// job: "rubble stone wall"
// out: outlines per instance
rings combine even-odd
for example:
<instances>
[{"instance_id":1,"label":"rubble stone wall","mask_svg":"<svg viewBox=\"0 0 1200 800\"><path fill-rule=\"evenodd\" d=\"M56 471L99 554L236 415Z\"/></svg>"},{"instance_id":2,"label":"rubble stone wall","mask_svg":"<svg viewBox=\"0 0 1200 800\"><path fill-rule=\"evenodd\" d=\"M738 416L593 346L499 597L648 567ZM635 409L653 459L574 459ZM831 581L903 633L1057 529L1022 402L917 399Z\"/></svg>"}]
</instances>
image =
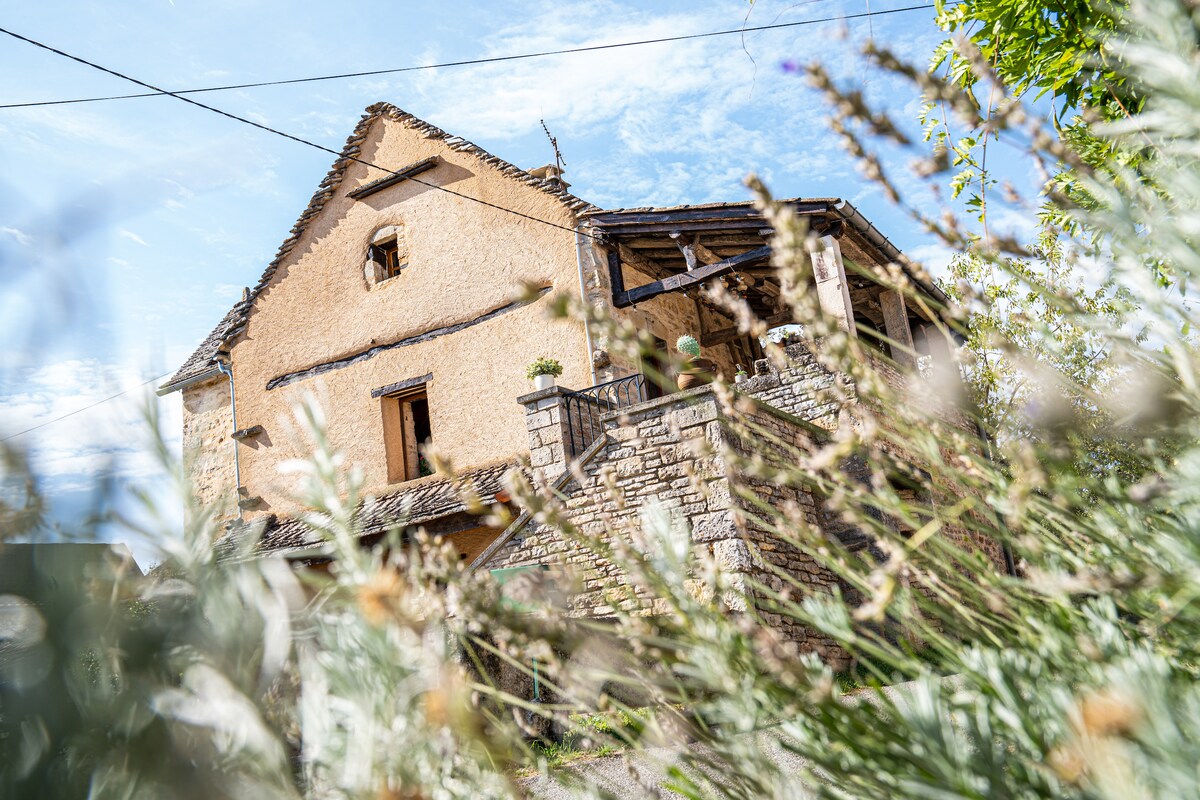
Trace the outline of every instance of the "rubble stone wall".
<instances>
[{"instance_id":1,"label":"rubble stone wall","mask_svg":"<svg viewBox=\"0 0 1200 800\"><path fill-rule=\"evenodd\" d=\"M693 553L711 556L732 579L736 590L721 599L730 610L744 610L748 598L768 625L801 650L816 652L837 668L848 665L848 655L832 641L773 608L772 598L784 593L796 600L808 593L852 592L809 554L812 544L834 540L880 557L867 537L827 507L822 495L796 476L797 459L814 452L840 424L853 424L852 413L839 418L838 394L854 389L820 365L803 344L786 347L788 366L779 370L765 360L755 363L755 373L730 392L719 386L702 387L643 403L603 417L603 444L588 462L574 465L573 476L561 488L561 517L597 543L642 546L643 513L656 502L690 533ZM488 559L485 569L549 564L568 586L569 614L603 618L619 610L654 610L654 599L634 590L615 562L596 556L597 548L564 537L554 525L535 519ZM533 467L549 482L568 470L563 391L554 389L520 398L526 405ZM999 544L950 529L947 534L961 545L980 551L998 570L1003 564ZM866 463L852 456L841 467L861 481L868 480ZM932 481L928 491L912 502L941 502ZM778 512L789 522L781 532L772 521ZM885 375L885 380L906 380L905 375Z\"/></svg>"},{"instance_id":2,"label":"rubble stone wall","mask_svg":"<svg viewBox=\"0 0 1200 800\"><path fill-rule=\"evenodd\" d=\"M730 609L745 609L746 597L757 596L750 588L759 584L779 593L794 577L793 597L804 591L831 591L837 578L821 568L806 554L757 521L762 503L781 509L820 529L821 506L806 488L780 481L778 473L731 474L724 455L732 450L744 454L758 454L767 463L794 465L794 447L809 447L811 432L791 418L745 396L729 409L713 387L702 387L644 403L604 418L606 445L563 486L562 515L585 537L641 545L642 514L656 502L690 533L694 553L711 556L742 589L721 599ZM653 599L633 590L616 563L596 556L594 549L565 537L553 526L534 520L488 560L484 568L495 569L548 564L562 571L562 579L575 582L568 593L570 614L604 618L619 609L653 608ZM560 399L554 389L521 398L527 404L532 464L551 480L566 468L560 436L566 436ZM804 650L815 650L837 666L845 663L845 654L829 641L784 616L759 607L781 634ZM771 387L789 395L792 409L825 411L803 392L827 383L827 376L805 364L805 368L776 380ZM734 422L734 418L779 441L770 446Z\"/></svg>"},{"instance_id":3,"label":"rubble stone wall","mask_svg":"<svg viewBox=\"0 0 1200 800\"><path fill-rule=\"evenodd\" d=\"M223 519L237 514L235 498L234 440L229 437L233 430L228 381L223 376L183 389L182 439L183 454L194 497L199 507L212 511L215 519Z\"/></svg>"},{"instance_id":4,"label":"rubble stone wall","mask_svg":"<svg viewBox=\"0 0 1200 800\"><path fill-rule=\"evenodd\" d=\"M696 547L707 547L710 541L737 536L731 517L728 484L718 453L702 455L703 443L720 437L712 390L706 388L641 404L622 417L606 419L607 445L563 488L563 515L586 537L607 538L614 535L629 543L641 526L641 514L654 502L691 524ZM533 521L485 564L487 569L548 564L563 569L580 582L572 593L571 612L601 617L612 614L618 606L631 608L644 601L627 595L622 573L611 561L597 557L592 549L568 540L553 527ZM536 461L552 463L561 448L539 437L555 429L554 415L544 408L529 415L544 452Z\"/></svg>"},{"instance_id":5,"label":"rubble stone wall","mask_svg":"<svg viewBox=\"0 0 1200 800\"><path fill-rule=\"evenodd\" d=\"M759 587L758 609L764 620L803 650L820 652L835 668L848 665L849 657L831 640L772 608L772 599L783 593L796 600L811 592L831 593L840 585L836 575L818 563L803 546L819 545L839 527L840 520L828 520L821 496L796 481L796 454L810 452L817 442L814 434L769 406L742 400L734 424L725 428L726 444L737 454L736 461L744 467L730 472L730 485L739 537L718 543L716 553L723 567L746 572ZM787 521L782 531L777 528L775 522L781 518ZM763 507L779 515L772 520Z\"/></svg>"}]
</instances>

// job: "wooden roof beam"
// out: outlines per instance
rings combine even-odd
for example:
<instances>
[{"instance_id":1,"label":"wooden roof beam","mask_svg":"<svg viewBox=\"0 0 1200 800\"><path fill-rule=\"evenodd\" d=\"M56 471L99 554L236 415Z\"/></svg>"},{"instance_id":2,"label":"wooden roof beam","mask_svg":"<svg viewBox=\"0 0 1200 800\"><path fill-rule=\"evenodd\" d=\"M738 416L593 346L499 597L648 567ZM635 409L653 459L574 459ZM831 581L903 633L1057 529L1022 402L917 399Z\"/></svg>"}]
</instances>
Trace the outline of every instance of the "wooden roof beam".
<instances>
[{"instance_id":1,"label":"wooden roof beam","mask_svg":"<svg viewBox=\"0 0 1200 800\"><path fill-rule=\"evenodd\" d=\"M690 272L679 274L621 292L614 291L613 303L616 308L624 308L666 293L686 290L694 287L698 287L708 280L730 273L746 265L758 262L770 258L771 248L765 246L739 255L697 268Z\"/></svg>"},{"instance_id":2,"label":"wooden roof beam","mask_svg":"<svg viewBox=\"0 0 1200 800\"><path fill-rule=\"evenodd\" d=\"M666 278L677 273L640 254L623 244L618 244L617 248L621 261L631 267L654 279L659 280Z\"/></svg>"},{"instance_id":3,"label":"wooden roof beam","mask_svg":"<svg viewBox=\"0 0 1200 800\"><path fill-rule=\"evenodd\" d=\"M732 234L710 233L703 236L703 244L710 248L717 248L734 247L744 249L755 247L764 243L762 239L769 236L774 232L769 228L760 228L750 232L744 232L740 234ZM637 236L623 239L623 243L638 250L675 250L677 246L674 240L668 237Z\"/></svg>"},{"instance_id":4,"label":"wooden roof beam","mask_svg":"<svg viewBox=\"0 0 1200 800\"><path fill-rule=\"evenodd\" d=\"M738 231L758 231L763 229L766 224L762 217L757 218L709 219L670 221L658 223L636 222L614 222L597 225L597 228L613 236L635 235L640 236L659 233L669 234L676 231L687 231L716 232L724 234L732 234Z\"/></svg>"},{"instance_id":5,"label":"wooden roof beam","mask_svg":"<svg viewBox=\"0 0 1200 800\"><path fill-rule=\"evenodd\" d=\"M724 259L701 244L699 234L694 235L691 242L685 242L683 232L676 231L669 234L683 255L689 272L693 271L700 263L708 265L720 262Z\"/></svg>"}]
</instances>

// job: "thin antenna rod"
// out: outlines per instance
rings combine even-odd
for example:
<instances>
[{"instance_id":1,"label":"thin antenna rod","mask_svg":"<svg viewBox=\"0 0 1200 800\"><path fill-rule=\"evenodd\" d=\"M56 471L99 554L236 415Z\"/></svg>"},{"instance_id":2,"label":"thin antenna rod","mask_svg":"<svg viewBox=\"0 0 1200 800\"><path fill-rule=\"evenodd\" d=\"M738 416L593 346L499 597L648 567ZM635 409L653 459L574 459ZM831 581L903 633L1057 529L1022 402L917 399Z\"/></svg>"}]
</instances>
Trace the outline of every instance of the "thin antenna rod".
<instances>
[{"instance_id":1,"label":"thin antenna rod","mask_svg":"<svg viewBox=\"0 0 1200 800\"><path fill-rule=\"evenodd\" d=\"M562 169L565 165L565 161L562 156L558 146L556 137L551 134L546 125L543 118L540 123L551 144L554 151L556 168L561 175Z\"/></svg>"}]
</instances>

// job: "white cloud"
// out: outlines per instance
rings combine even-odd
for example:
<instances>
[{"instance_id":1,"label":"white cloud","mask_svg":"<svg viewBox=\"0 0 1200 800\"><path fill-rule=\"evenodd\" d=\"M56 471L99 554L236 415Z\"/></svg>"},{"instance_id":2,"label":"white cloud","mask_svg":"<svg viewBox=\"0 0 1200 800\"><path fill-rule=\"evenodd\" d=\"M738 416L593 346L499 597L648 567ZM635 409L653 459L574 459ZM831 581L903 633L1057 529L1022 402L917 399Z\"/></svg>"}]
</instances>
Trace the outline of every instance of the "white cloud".
<instances>
[{"instance_id":1,"label":"white cloud","mask_svg":"<svg viewBox=\"0 0 1200 800\"><path fill-rule=\"evenodd\" d=\"M190 189L177 181L168 178L164 178L163 181L167 184L175 188L178 196L187 199L195 198L195 193Z\"/></svg>"},{"instance_id":2,"label":"white cloud","mask_svg":"<svg viewBox=\"0 0 1200 800\"><path fill-rule=\"evenodd\" d=\"M828 171L820 167L841 157L826 131L820 102L801 80L778 69L783 58L826 44L828 25L746 35L746 53L737 37L683 41L425 73L405 78L436 111L432 121L446 129L494 148L502 140L541 135L539 121L544 118L563 146L568 176L583 197L606 207L744 198L741 182L747 174L782 162L817 181ZM495 32L484 56L668 37L685 32L737 27L745 13L745 6L729 4L666 15L579 1L541 6L535 20ZM620 144L602 146L603 159L572 159L572 141L587 149L599 132Z\"/></svg>"},{"instance_id":3,"label":"white cloud","mask_svg":"<svg viewBox=\"0 0 1200 800\"><path fill-rule=\"evenodd\" d=\"M121 237L127 239L143 247L150 247L150 245L139 236L136 234L126 229L122 229L117 233Z\"/></svg>"},{"instance_id":4,"label":"white cloud","mask_svg":"<svg viewBox=\"0 0 1200 800\"><path fill-rule=\"evenodd\" d=\"M34 108L14 109L10 122L14 133L29 143L41 143L47 146L60 146L65 140L69 142L83 142L120 151L145 145L153 151L158 150L148 137L141 135L136 126L114 121L112 117L100 112L87 110L77 107L67 114L56 108ZM46 139L58 139L55 145L46 144Z\"/></svg>"},{"instance_id":5,"label":"white cloud","mask_svg":"<svg viewBox=\"0 0 1200 800\"><path fill-rule=\"evenodd\" d=\"M93 486L104 476L142 478L161 474L161 470L144 446L148 433L143 411L146 402L157 402L163 414L163 428L170 442L178 442L181 423L177 404L153 399L153 383L143 386L147 376L133 367L101 363L94 359L69 359L9 374L0 390L0 418L4 421L0 436L10 436L32 429L8 441L26 450L37 475L61 485Z\"/></svg>"},{"instance_id":6,"label":"white cloud","mask_svg":"<svg viewBox=\"0 0 1200 800\"><path fill-rule=\"evenodd\" d=\"M0 233L13 239L21 246L28 246L32 241L32 237L20 230L12 227L5 226L0 228Z\"/></svg>"},{"instance_id":7,"label":"white cloud","mask_svg":"<svg viewBox=\"0 0 1200 800\"><path fill-rule=\"evenodd\" d=\"M926 270L932 277L943 279L947 276L949 266L959 251L942 244L934 243L908 249L905 253L910 259L923 265Z\"/></svg>"}]
</instances>

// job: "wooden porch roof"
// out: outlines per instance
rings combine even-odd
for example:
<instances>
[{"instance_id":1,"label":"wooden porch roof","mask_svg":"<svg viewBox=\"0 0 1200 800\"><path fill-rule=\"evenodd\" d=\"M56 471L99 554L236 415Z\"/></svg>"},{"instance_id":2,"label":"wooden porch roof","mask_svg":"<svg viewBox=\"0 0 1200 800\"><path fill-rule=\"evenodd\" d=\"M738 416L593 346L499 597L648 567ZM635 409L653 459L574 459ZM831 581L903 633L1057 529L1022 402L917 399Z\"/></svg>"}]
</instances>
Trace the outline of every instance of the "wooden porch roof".
<instances>
[{"instance_id":1,"label":"wooden porch roof","mask_svg":"<svg viewBox=\"0 0 1200 800\"><path fill-rule=\"evenodd\" d=\"M778 307L779 281L769 262L768 241L774 230L751 202L589 211L579 216L609 243L610 275L622 265L652 278L641 286L627 286L621 281L614 281L613 302L619 307L627 307L665 293L682 291L689 294L711 279L736 273L745 298L760 317L781 324L791 318ZM898 248L849 203L838 198L795 198L782 201L809 220L810 228L821 235L831 235L837 238L846 261L861 265L896 263L909 278L913 289L939 305L948 302L943 292L930 282L918 278ZM852 303L867 319L883 324L877 296L882 288L868 275L846 270ZM920 318L923 314L915 309L908 312Z\"/></svg>"}]
</instances>

